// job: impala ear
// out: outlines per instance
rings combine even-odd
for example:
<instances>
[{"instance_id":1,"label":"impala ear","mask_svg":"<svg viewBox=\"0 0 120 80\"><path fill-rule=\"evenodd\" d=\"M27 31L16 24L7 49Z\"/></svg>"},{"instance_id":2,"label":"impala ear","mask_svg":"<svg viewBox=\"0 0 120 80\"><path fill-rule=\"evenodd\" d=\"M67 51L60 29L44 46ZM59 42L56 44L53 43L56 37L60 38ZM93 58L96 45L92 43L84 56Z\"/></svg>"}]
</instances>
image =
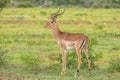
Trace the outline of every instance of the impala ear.
<instances>
[{"instance_id":1,"label":"impala ear","mask_svg":"<svg viewBox=\"0 0 120 80\"><path fill-rule=\"evenodd\" d=\"M55 20L52 21L56 23L56 18Z\"/></svg>"},{"instance_id":2,"label":"impala ear","mask_svg":"<svg viewBox=\"0 0 120 80\"><path fill-rule=\"evenodd\" d=\"M56 18L52 19L52 22L50 23L56 23Z\"/></svg>"},{"instance_id":3,"label":"impala ear","mask_svg":"<svg viewBox=\"0 0 120 80\"><path fill-rule=\"evenodd\" d=\"M56 18L58 17L56 17L52 20L56 23Z\"/></svg>"}]
</instances>

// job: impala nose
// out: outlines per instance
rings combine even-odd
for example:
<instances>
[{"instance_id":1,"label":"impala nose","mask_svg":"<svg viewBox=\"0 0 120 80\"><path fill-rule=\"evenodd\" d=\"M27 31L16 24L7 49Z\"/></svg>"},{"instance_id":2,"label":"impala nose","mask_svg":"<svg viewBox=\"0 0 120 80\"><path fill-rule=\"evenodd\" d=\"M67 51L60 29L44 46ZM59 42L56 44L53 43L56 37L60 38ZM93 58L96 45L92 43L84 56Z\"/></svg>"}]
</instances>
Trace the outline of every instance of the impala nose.
<instances>
[{"instance_id":1,"label":"impala nose","mask_svg":"<svg viewBox=\"0 0 120 80\"><path fill-rule=\"evenodd\" d=\"M43 28L45 28L45 25L43 25Z\"/></svg>"},{"instance_id":2,"label":"impala nose","mask_svg":"<svg viewBox=\"0 0 120 80\"><path fill-rule=\"evenodd\" d=\"M46 26L44 24L43 28L46 29Z\"/></svg>"}]
</instances>

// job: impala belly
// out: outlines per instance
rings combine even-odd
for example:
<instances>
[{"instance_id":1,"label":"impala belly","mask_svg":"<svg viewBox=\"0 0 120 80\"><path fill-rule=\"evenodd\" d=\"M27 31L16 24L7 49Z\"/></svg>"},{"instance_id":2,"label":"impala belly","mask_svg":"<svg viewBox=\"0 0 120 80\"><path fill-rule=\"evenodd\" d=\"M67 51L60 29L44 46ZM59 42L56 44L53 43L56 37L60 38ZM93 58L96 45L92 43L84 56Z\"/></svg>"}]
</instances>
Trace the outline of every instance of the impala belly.
<instances>
[{"instance_id":1,"label":"impala belly","mask_svg":"<svg viewBox=\"0 0 120 80\"><path fill-rule=\"evenodd\" d=\"M71 50L75 49L75 45L73 41L68 41L62 40L63 44L65 44L65 46L67 50Z\"/></svg>"}]
</instances>

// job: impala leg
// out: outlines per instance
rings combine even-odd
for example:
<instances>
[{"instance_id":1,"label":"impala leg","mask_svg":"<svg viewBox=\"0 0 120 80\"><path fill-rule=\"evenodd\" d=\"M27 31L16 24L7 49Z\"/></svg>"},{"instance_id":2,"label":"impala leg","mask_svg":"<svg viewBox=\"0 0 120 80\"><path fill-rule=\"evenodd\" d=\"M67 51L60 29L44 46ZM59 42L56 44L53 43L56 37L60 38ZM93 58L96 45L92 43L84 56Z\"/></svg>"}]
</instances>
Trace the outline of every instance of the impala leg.
<instances>
[{"instance_id":1,"label":"impala leg","mask_svg":"<svg viewBox=\"0 0 120 80\"><path fill-rule=\"evenodd\" d=\"M91 70L91 63L88 53L88 48L85 48L84 51L85 54L88 62L88 69Z\"/></svg>"},{"instance_id":2,"label":"impala leg","mask_svg":"<svg viewBox=\"0 0 120 80\"><path fill-rule=\"evenodd\" d=\"M77 71L74 76L77 77L77 76L79 72L80 66L82 62L81 58L81 54L79 53L80 51L79 47L77 50L76 48L76 53L78 58L78 62Z\"/></svg>"},{"instance_id":3,"label":"impala leg","mask_svg":"<svg viewBox=\"0 0 120 80\"><path fill-rule=\"evenodd\" d=\"M62 78L64 77L66 70L66 59L67 51L63 49L62 50L62 70L61 74Z\"/></svg>"}]
</instances>

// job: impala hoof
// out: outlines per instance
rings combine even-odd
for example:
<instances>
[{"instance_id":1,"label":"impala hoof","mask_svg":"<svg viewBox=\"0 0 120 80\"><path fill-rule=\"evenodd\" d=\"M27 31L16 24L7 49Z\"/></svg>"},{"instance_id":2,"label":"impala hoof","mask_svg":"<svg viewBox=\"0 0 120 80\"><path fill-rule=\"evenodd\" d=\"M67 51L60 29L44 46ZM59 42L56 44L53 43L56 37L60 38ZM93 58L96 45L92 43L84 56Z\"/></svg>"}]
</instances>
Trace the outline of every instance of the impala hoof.
<instances>
[{"instance_id":1,"label":"impala hoof","mask_svg":"<svg viewBox=\"0 0 120 80\"><path fill-rule=\"evenodd\" d=\"M77 74L75 74L74 76L76 79L77 75Z\"/></svg>"},{"instance_id":2,"label":"impala hoof","mask_svg":"<svg viewBox=\"0 0 120 80\"><path fill-rule=\"evenodd\" d=\"M78 69L74 76L76 78L78 75L79 71Z\"/></svg>"},{"instance_id":3,"label":"impala hoof","mask_svg":"<svg viewBox=\"0 0 120 80\"><path fill-rule=\"evenodd\" d=\"M65 72L61 72L61 78L63 79L65 75Z\"/></svg>"},{"instance_id":4,"label":"impala hoof","mask_svg":"<svg viewBox=\"0 0 120 80\"><path fill-rule=\"evenodd\" d=\"M77 78L78 74L78 72L76 72L74 76L74 78Z\"/></svg>"}]
</instances>

